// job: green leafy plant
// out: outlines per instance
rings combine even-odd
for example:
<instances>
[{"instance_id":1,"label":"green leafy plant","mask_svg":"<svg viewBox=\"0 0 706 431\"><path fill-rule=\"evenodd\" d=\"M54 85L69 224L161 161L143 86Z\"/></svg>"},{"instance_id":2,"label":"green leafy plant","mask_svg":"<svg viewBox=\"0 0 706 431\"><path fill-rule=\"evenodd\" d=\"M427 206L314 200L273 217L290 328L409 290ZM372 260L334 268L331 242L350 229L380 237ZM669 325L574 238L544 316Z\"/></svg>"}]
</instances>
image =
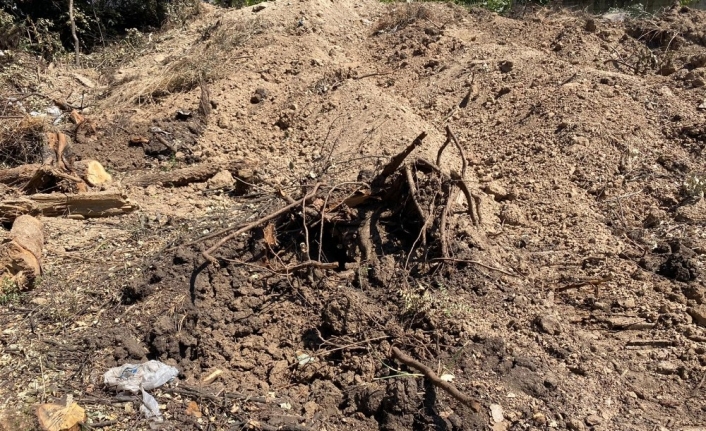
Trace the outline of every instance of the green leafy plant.
<instances>
[{"instance_id":1,"label":"green leafy plant","mask_svg":"<svg viewBox=\"0 0 706 431\"><path fill-rule=\"evenodd\" d=\"M22 293L18 284L16 280L10 277L6 276L2 276L0 279L0 306L20 302Z\"/></svg>"}]
</instances>

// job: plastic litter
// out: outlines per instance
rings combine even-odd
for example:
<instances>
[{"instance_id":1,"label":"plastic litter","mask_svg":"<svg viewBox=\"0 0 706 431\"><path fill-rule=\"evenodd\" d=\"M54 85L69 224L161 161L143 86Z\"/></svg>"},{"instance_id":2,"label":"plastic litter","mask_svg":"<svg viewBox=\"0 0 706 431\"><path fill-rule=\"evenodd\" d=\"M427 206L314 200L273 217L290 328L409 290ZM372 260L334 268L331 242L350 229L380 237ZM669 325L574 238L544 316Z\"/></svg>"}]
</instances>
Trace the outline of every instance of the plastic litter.
<instances>
[{"instance_id":1,"label":"plastic litter","mask_svg":"<svg viewBox=\"0 0 706 431\"><path fill-rule=\"evenodd\" d=\"M159 407L158 403L155 398L143 390L142 391L142 403L143 403L140 407L140 412L143 413L146 418L151 418L156 421L161 422L163 419Z\"/></svg>"},{"instance_id":2,"label":"plastic litter","mask_svg":"<svg viewBox=\"0 0 706 431\"><path fill-rule=\"evenodd\" d=\"M150 390L162 386L177 376L179 372L176 368L167 365L159 361L152 360L142 364L137 365L131 364L126 364L120 367L111 368L104 375L104 383L110 386L114 386L119 390L124 390L136 393L141 389Z\"/></svg>"},{"instance_id":3,"label":"plastic litter","mask_svg":"<svg viewBox=\"0 0 706 431\"><path fill-rule=\"evenodd\" d=\"M176 377L179 372L176 368L167 365L159 361L152 360L142 364L127 364L117 367L109 369L104 375L104 383L115 388L120 391L128 391L133 393L142 392L142 405L139 410L147 417L159 422L163 420L160 412L158 403L156 399L145 391L160 387Z\"/></svg>"}]
</instances>

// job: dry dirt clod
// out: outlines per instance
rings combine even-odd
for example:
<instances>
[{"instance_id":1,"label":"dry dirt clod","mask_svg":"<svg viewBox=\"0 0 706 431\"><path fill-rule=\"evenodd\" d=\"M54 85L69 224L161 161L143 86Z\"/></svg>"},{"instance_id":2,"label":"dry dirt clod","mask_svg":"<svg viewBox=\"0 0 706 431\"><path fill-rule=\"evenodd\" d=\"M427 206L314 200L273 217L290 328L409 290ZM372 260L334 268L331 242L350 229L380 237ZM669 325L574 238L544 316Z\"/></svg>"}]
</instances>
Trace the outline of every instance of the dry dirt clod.
<instances>
[{"instance_id":1,"label":"dry dirt clod","mask_svg":"<svg viewBox=\"0 0 706 431\"><path fill-rule=\"evenodd\" d=\"M695 324L706 328L706 304L702 304L687 309L688 314L691 316Z\"/></svg>"},{"instance_id":2,"label":"dry dirt clod","mask_svg":"<svg viewBox=\"0 0 706 431\"><path fill-rule=\"evenodd\" d=\"M549 315L541 315L536 317L535 323L540 330L545 333L552 335L556 335L561 333L561 326L557 319Z\"/></svg>"}]
</instances>

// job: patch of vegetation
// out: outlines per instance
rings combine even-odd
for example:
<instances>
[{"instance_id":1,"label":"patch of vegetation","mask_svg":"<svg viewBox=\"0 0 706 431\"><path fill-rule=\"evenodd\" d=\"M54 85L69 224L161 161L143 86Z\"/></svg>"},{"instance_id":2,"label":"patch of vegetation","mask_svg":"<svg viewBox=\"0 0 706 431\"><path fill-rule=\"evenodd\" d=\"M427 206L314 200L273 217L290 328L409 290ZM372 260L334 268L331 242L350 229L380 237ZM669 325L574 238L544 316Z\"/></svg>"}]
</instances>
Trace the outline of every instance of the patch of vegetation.
<instances>
[{"instance_id":1,"label":"patch of vegetation","mask_svg":"<svg viewBox=\"0 0 706 431\"><path fill-rule=\"evenodd\" d=\"M20 287L18 283L14 278L6 276L2 276L0 279L0 307L8 304L19 303L21 299L22 293Z\"/></svg>"},{"instance_id":2,"label":"patch of vegetation","mask_svg":"<svg viewBox=\"0 0 706 431\"><path fill-rule=\"evenodd\" d=\"M200 11L200 0L74 0L74 12L76 28L82 52L89 52L125 35L129 29L138 29L142 31L158 29L166 25L182 25L190 18ZM41 54L46 60L52 60L65 49L74 48L69 17L68 2L48 2L44 0L0 0L0 49L25 49Z\"/></svg>"}]
</instances>

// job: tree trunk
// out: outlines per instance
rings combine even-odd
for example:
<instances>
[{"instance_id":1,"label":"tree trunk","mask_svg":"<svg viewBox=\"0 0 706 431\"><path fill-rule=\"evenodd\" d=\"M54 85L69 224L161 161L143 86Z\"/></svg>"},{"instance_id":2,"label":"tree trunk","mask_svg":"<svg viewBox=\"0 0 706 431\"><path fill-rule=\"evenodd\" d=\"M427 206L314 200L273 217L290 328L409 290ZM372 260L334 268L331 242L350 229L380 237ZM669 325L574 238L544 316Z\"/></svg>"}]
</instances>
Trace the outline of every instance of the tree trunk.
<instances>
[{"instance_id":1,"label":"tree trunk","mask_svg":"<svg viewBox=\"0 0 706 431\"><path fill-rule=\"evenodd\" d=\"M70 19L72 36L74 41L75 53L75 58L76 66L80 66L80 51L79 40L77 34L75 21L74 10L74 0L69 0L69 15Z\"/></svg>"}]
</instances>

